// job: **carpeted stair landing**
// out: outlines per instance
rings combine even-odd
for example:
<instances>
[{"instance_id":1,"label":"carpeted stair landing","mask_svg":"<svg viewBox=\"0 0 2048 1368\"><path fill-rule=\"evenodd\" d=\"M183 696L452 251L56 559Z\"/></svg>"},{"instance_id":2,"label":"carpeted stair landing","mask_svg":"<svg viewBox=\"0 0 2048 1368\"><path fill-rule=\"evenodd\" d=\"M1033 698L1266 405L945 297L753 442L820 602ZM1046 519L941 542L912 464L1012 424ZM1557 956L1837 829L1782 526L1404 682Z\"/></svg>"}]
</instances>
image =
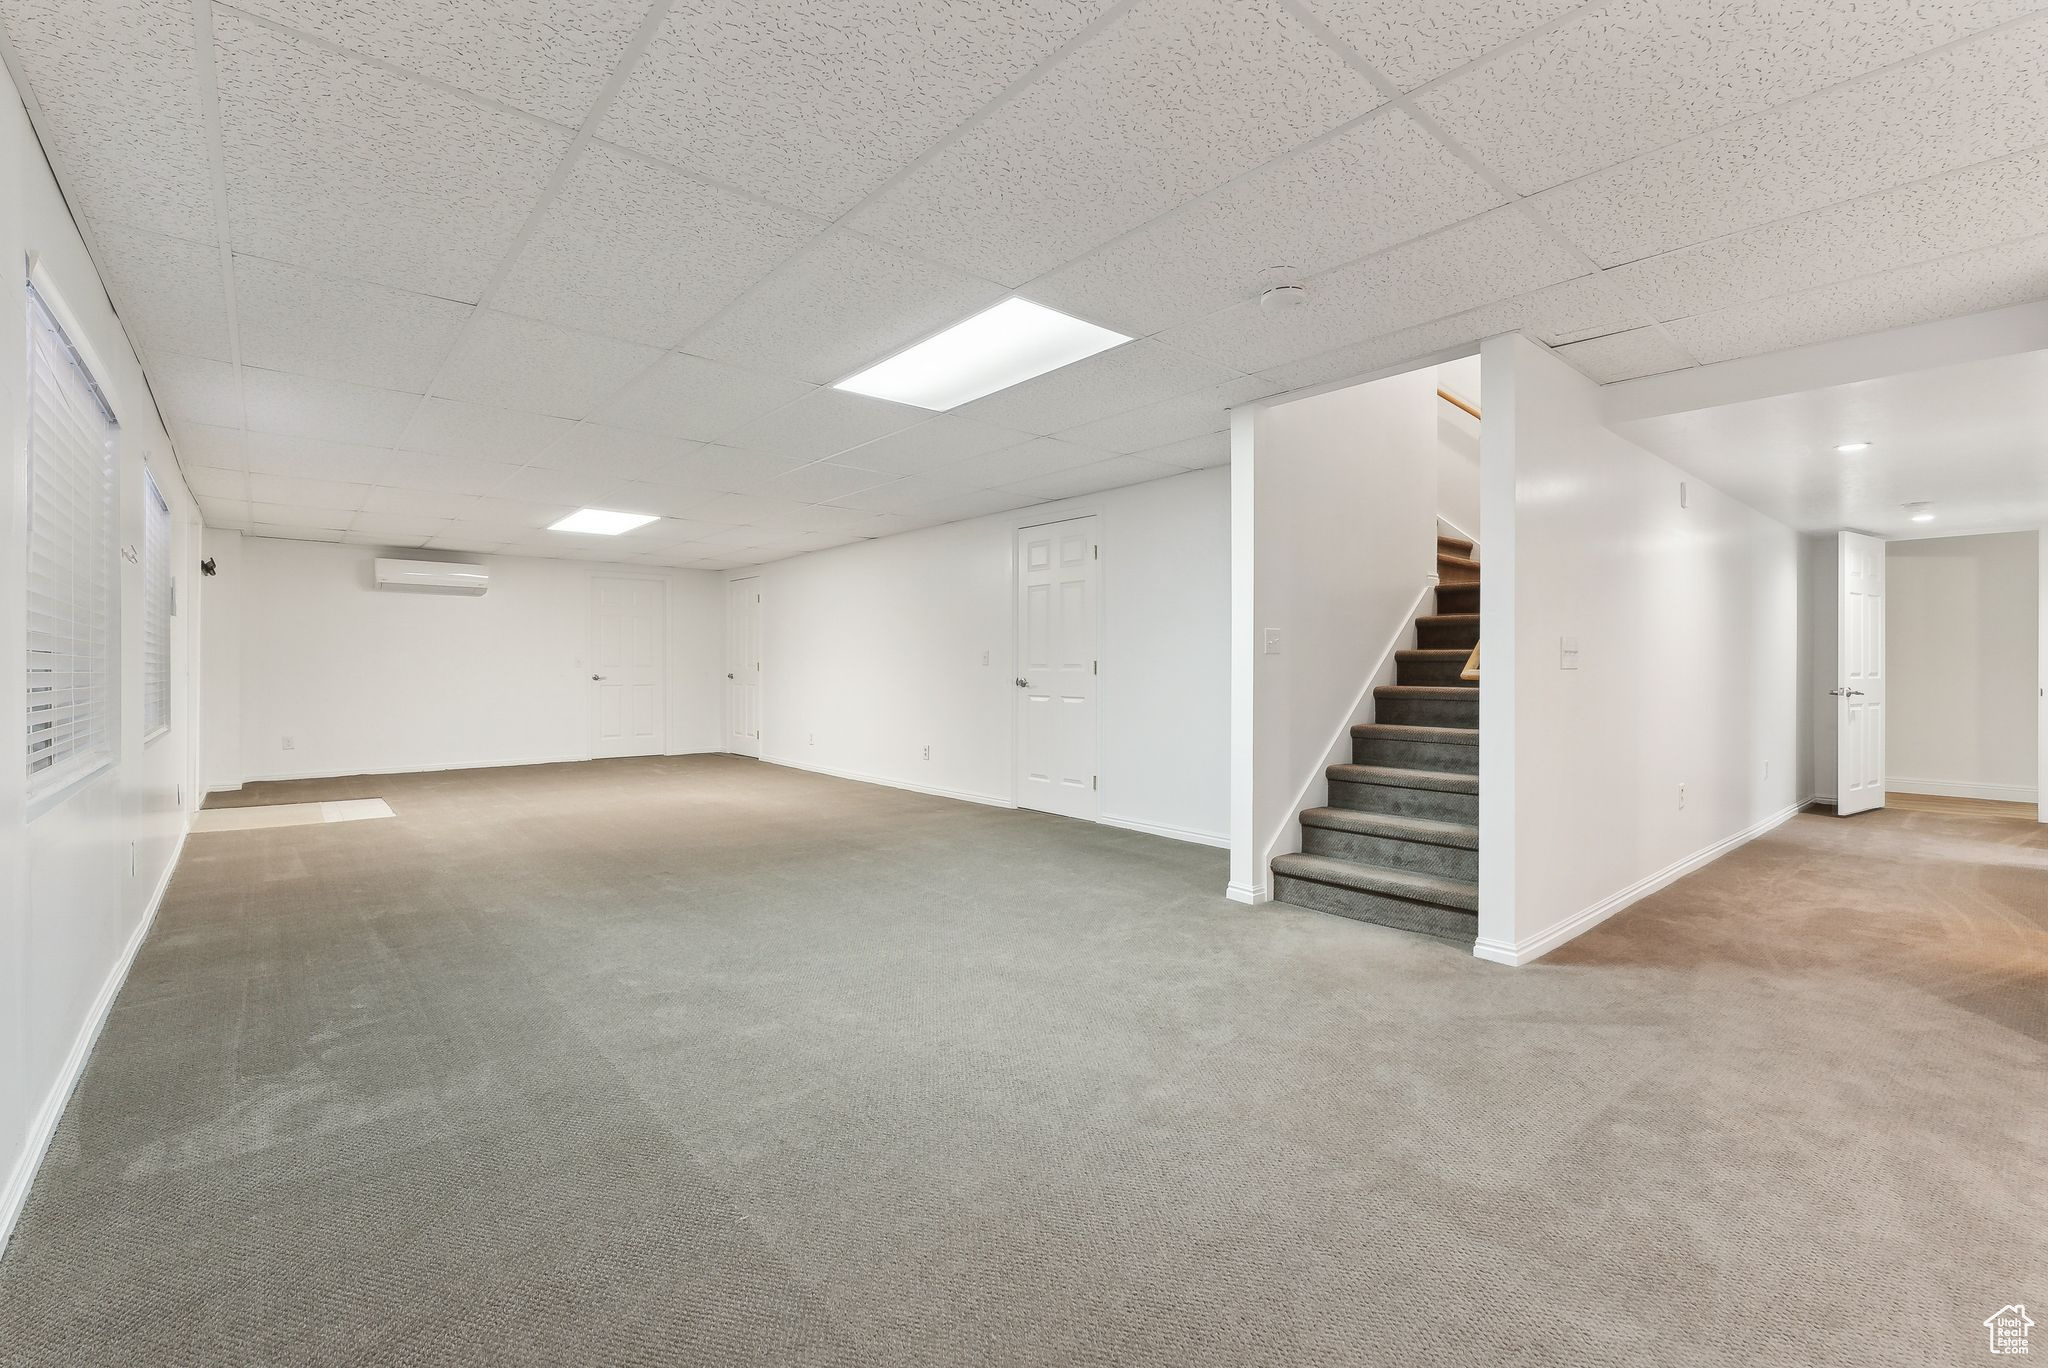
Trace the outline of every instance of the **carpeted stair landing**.
<instances>
[{"instance_id":1,"label":"carpeted stair landing","mask_svg":"<svg viewBox=\"0 0 2048 1368\"><path fill-rule=\"evenodd\" d=\"M1329 767L1329 805L1302 812L1303 850L1274 859L1275 897L1283 902L1471 945L1477 937L1479 684L1460 677L1479 638L1480 572L1470 541L1440 536L1435 612L1417 619L1417 649L1396 652L1396 684L1375 689L1375 721L1353 727L1353 763Z\"/></svg>"}]
</instances>

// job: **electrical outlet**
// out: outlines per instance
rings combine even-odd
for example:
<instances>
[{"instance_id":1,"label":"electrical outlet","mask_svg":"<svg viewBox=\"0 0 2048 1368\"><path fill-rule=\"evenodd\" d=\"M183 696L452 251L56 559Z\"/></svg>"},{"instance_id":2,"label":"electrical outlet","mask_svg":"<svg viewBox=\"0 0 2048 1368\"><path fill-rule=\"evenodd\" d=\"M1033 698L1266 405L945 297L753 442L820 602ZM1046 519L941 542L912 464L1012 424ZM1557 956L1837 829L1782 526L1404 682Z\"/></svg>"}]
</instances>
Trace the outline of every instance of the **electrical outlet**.
<instances>
[{"instance_id":1,"label":"electrical outlet","mask_svg":"<svg viewBox=\"0 0 2048 1368\"><path fill-rule=\"evenodd\" d=\"M290 751L295 749L295 738L289 735L286 735L281 738L281 750Z\"/></svg>"},{"instance_id":2,"label":"electrical outlet","mask_svg":"<svg viewBox=\"0 0 2048 1368\"><path fill-rule=\"evenodd\" d=\"M131 842L130 851L130 870L131 878L137 874L137 848L136 843Z\"/></svg>"},{"instance_id":3,"label":"electrical outlet","mask_svg":"<svg viewBox=\"0 0 2048 1368\"><path fill-rule=\"evenodd\" d=\"M932 747L927 743L923 748L923 759L929 761L932 757Z\"/></svg>"},{"instance_id":4,"label":"electrical outlet","mask_svg":"<svg viewBox=\"0 0 2048 1368\"><path fill-rule=\"evenodd\" d=\"M1770 762L1766 759L1763 763L1763 778L1768 780L1770 776Z\"/></svg>"},{"instance_id":5,"label":"electrical outlet","mask_svg":"<svg viewBox=\"0 0 2048 1368\"><path fill-rule=\"evenodd\" d=\"M991 664L991 652L985 649L981 654L981 663L985 668Z\"/></svg>"},{"instance_id":6,"label":"electrical outlet","mask_svg":"<svg viewBox=\"0 0 2048 1368\"><path fill-rule=\"evenodd\" d=\"M1684 810L1686 806L1686 785L1680 782L1678 789L1677 805L1679 810Z\"/></svg>"},{"instance_id":7,"label":"electrical outlet","mask_svg":"<svg viewBox=\"0 0 2048 1368\"><path fill-rule=\"evenodd\" d=\"M810 746L815 746L815 733L808 733L808 740Z\"/></svg>"}]
</instances>

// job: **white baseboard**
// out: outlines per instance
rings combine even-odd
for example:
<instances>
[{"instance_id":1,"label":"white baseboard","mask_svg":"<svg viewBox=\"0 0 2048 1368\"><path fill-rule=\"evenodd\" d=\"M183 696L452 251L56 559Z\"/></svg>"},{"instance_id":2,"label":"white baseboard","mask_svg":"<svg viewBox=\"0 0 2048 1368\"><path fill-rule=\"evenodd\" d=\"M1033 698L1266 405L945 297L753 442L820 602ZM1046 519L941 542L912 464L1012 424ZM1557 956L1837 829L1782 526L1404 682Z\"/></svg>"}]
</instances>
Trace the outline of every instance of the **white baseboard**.
<instances>
[{"instance_id":1,"label":"white baseboard","mask_svg":"<svg viewBox=\"0 0 2048 1368\"><path fill-rule=\"evenodd\" d=\"M594 758L586 753L549 755L518 759L466 761L445 764L411 765L392 767L353 767L325 770L298 771L244 776L244 784L347 777L449 772L463 770L589 762Z\"/></svg>"},{"instance_id":2,"label":"white baseboard","mask_svg":"<svg viewBox=\"0 0 2048 1368\"><path fill-rule=\"evenodd\" d=\"M1920 795L2024 803L2035 803L2039 796L2035 786L1988 784L1927 779L1887 777L1886 791Z\"/></svg>"},{"instance_id":3,"label":"white baseboard","mask_svg":"<svg viewBox=\"0 0 2048 1368\"><path fill-rule=\"evenodd\" d=\"M791 758L763 755L762 762L833 777L1001 808L1014 809L1017 805L1008 797L922 784L799 761Z\"/></svg>"},{"instance_id":4,"label":"white baseboard","mask_svg":"<svg viewBox=\"0 0 2048 1368\"><path fill-rule=\"evenodd\" d=\"M1265 885L1244 886L1233 882L1227 886L1225 895L1231 900L1250 905L1259 905L1271 900L1271 890Z\"/></svg>"},{"instance_id":5,"label":"white baseboard","mask_svg":"<svg viewBox=\"0 0 2048 1368\"><path fill-rule=\"evenodd\" d=\"M1213 847L1228 848L1230 843L1228 836L1122 817L1099 814L1097 820L1101 824L1180 841Z\"/></svg>"},{"instance_id":6,"label":"white baseboard","mask_svg":"<svg viewBox=\"0 0 2048 1368\"><path fill-rule=\"evenodd\" d=\"M1483 939L1475 943L1474 956L1512 967L1527 964L1672 883L1784 823L1798 813L1803 805L1795 803L1728 837L1707 846L1651 874L1528 940L1512 943Z\"/></svg>"},{"instance_id":7,"label":"white baseboard","mask_svg":"<svg viewBox=\"0 0 2048 1368\"><path fill-rule=\"evenodd\" d=\"M161 878L145 908L137 926L103 982L27 1134L25 1147L0 1192L0 1256L4 1254L37 1172L100 1033L143 941L148 935L178 864L186 836L182 828Z\"/></svg>"}]
</instances>

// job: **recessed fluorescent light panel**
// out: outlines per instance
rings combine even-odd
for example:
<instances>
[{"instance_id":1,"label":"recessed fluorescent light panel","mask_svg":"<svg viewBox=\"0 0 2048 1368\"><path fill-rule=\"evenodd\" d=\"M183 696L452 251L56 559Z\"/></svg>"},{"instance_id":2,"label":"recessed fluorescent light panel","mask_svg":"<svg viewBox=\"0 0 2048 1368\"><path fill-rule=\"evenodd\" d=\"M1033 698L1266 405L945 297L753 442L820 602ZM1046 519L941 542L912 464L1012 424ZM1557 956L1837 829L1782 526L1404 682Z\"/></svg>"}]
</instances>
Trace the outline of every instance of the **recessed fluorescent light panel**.
<instances>
[{"instance_id":1,"label":"recessed fluorescent light panel","mask_svg":"<svg viewBox=\"0 0 2048 1368\"><path fill-rule=\"evenodd\" d=\"M1130 341L1128 337L1015 296L836 384L834 388L942 412Z\"/></svg>"},{"instance_id":2,"label":"recessed fluorescent light panel","mask_svg":"<svg viewBox=\"0 0 2048 1368\"><path fill-rule=\"evenodd\" d=\"M586 508L573 513L550 525L548 530L603 535L617 535L657 520L657 516Z\"/></svg>"},{"instance_id":3,"label":"recessed fluorescent light panel","mask_svg":"<svg viewBox=\"0 0 2048 1368\"><path fill-rule=\"evenodd\" d=\"M1834 449L1839 453L1849 454L1868 450L1872 444L1866 441L1854 441L1839 445Z\"/></svg>"}]
</instances>

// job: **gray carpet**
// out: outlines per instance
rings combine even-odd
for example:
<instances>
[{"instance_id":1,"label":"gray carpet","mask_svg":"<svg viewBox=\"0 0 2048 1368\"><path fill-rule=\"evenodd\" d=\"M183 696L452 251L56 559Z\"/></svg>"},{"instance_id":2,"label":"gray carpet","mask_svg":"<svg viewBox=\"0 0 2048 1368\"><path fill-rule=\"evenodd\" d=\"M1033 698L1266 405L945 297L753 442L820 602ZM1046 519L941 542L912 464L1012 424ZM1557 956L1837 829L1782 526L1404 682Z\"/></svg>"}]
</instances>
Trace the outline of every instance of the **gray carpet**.
<instances>
[{"instance_id":1,"label":"gray carpet","mask_svg":"<svg viewBox=\"0 0 2048 1368\"><path fill-rule=\"evenodd\" d=\"M708 756L254 787L236 802L385 795L397 819L194 836L0 1267L0 1362L11 1364L1743 1364L1980 1364L1983 1318L2014 1300L2047 1309L2048 837L2035 825L1916 814L1801 818L1528 969L1507 971L1439 942L1297 909L1227 903L1222 852Z\"/></svg>"}]
</instances>

